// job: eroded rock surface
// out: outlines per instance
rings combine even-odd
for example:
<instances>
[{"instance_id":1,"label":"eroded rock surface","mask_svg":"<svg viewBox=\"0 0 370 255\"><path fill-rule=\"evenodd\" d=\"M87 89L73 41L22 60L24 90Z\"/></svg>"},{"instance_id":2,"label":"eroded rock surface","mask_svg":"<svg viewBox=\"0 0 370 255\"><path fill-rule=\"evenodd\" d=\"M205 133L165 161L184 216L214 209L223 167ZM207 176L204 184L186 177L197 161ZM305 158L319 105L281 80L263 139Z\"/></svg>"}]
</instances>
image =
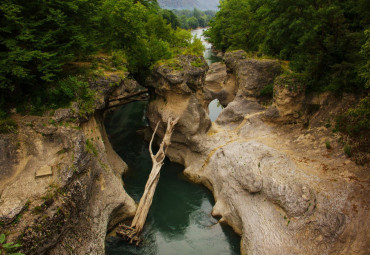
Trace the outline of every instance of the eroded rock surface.
<instances>
[{"instance_id":1,"label":"eroded rock surface","mask_svg":"<svg viewBox=\"0 0 370 255\"><path fill-rule=\"evenodd\" d=\"M62 109L57 111L53 117L19 116L14 116L19 126L18 133L1 137L0 150L5 152L0 159L0 232L9 232L8 241L19 241L22 245L22 251L28 254L105 254L105 239L107 231L120 221L134 215L136 208L135 202L128 195L123 188L121 176L128 167L113 150L104 129L102 111L98 111L108 105L110 96L116 90L123 90L127 81L119 81L114 77L101 82L97 81L90 86L97 91L95 112L84 115L72 109ZM114 82L114 86L105 86Z\"/></svg>"},{"instance_id":2,"label":"eroded rock surface","mask_svg":"<svg viewBox=\"0 0 370 255\"><path fill-rule=\"evenodd\" d=\"M233 227L242 237L241 254L367 254L369 250L369 223L368 218L369 184L366 169L357 166L346 158L343 152L333 153L327 151L323 142L330 135L330 131L318 129L302 131L301 127L291 126L280 126L266 121L266 116L272 113L258 102L259 90L273 81L280 73L280 67L277 61L248 59L242 51L225 54L225 60L227 67L234 76L236 85L239 89L234 100L228 104L216 121L210 126L203 102L198 96L204 94L200 85L189 94L187 79L182 79L180 83L174 83L166 76L172 72L165 73L155 69L151 80L156 86L157 98L150 103L147 116L153 129L159 119L165 123L170 115L181 117L175 132L168 155L171 160L183 164L186 168L184 172L192 181L204 184L213 192L216 202L212 214L221 217L220 222L225 222ZM301 106L289 112L288 105L300 100L300 93L286 92L282 86L281 98L277 98L275 104L275 116L280 117L295 118L294 114ZM163 136L164 123L159 130L159 134ZM203 75L200 71L198 80L202 80Z\"/></svg>"},{"instance_id":3,"label":"eroded rock surface","mask_svg":"<svg viewBox=\"0 0 370 255\"><path fill-rule=\"evenodd\" d=\"M216 62L211 65L207 73L205 83L204 89L206 93L206 97L212 100L217 98L224 107L228 105L234 98L236 94L237 90L237 86L233 78L232 74L227 73L227 69L225 64L220 62Z\"/></svg>"}]
</instances>

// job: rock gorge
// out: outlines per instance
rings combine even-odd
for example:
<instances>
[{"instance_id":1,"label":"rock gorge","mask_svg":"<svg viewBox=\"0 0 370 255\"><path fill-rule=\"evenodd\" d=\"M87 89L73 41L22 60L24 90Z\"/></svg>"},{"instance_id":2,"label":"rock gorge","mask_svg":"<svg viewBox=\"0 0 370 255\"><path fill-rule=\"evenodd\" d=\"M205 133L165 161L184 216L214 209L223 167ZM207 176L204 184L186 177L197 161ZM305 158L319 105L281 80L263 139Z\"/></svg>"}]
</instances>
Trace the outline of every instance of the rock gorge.
<instances>
[{"instance_id":1,"label":"rock gorge","mask_svg":"<svg viewBox=\"0 0 370 255\"><path fill-rule=\"evenodd\" d=\"M176 67L164 64L155 67L146 82L151 98L146 115L152 129L161 121L158 131L159 137L163 137L168 117L181 117L172 136L172 143L168 150L168 158L185 166L185 174L191 181L203 184L212 191L216 202L212 214L220 218L219 222L228 224L242 237L241 254L369 254L369 181L365 167L358 166L338 150L327 151L323 142L329 140L338 147L331 131L319 125L327 112L333 112L341 105L329 95L306 97L303 88L295 86L298 81L283 76L280 62L273 60L249 59L242 50L225 54L223 63L215 63L209 67L203 58L192 56L180 56ZM73 105L71 109L59 109L51 117L15 116L20 127L18 134L1 135L0 230L8 232L11 240L19 240L23 245L22 249L29 254L104 254L104 242L107 231L121 221L134 215L136 208L135 202L125 193L121 177L128 168L111 147L102 122L106 109L118 105L121 98L146 90L132 80L111 76L94 81L89 84L99 96L95 99L95 111L87 116L79 114L78 105ZM216 97L225 108L213 124L208 117L208 104ZM274 84L274 98L272 104L266 107L260 97L261 89L270 84ZM310 105L320 105L320 109L312 114L310 110ZM301 127L309 120L311 124L307 130Z\"/></svg>"},{"instance_id":2,"label":"rock gorge","mask_svg":"<svg viewBox=\"0 0 370 255\"><path fill-rule=\"evenodd\" d=\"M219 222L225 222L242 236L242 254L364 254L369 251L368 234L368 180L366 176L366 168L357 166L346 158L342 152L327 152L323 142L327 139L334 140L330 130L314 124L308 129L302 129L302 123L310 119L314 123L318 123L323 112L332 111L339 103L330 97L305 99L304 88L294 87L296 80L283 77L280 62L273 60L248 59L242 50L225 54L225 64L216 63L211 66L206 78L207 66L195 67L189 64L190 60L181 62L180 71L163 66L154 70L147 84L155 89L156 98L149 104L147 117L153 129L158 120L164 122L170 116L180 116L168 153L170 159L185 166L184 174L194 182L203 184L211 190L216 200L212 215L221 217ZM209 121L206 107L216 97L226 106L214 124ZM273 104L267 108L259 100L261 88L274 82L275 95ZM313 114L307 110L313 101L321 103L320 111ZM163 134L165 125L158 131Z\"/></svg>"}]
</instances>

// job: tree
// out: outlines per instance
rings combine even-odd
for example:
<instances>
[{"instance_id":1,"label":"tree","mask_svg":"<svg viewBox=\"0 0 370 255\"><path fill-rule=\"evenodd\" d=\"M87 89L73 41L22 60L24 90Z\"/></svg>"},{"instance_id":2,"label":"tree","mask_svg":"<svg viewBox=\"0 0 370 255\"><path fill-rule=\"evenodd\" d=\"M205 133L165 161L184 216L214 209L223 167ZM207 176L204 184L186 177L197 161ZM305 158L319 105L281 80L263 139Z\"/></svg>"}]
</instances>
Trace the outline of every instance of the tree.
<instances>
[{"instance_id":1,"label":"tree","mask_svg":"<svg viewBox=\"0 0 370 255\"><path fill-rule=\"evenodd\" d=\"M199 27L199 25L198 21L195 17L191 17L187 19L187 22L190 28L194 29L198 27Z\"/></svg>"},{"instance_id":2,"label":"tree","mask_svg":"<svg viewBox=\"0 0 370 255\"><path fill-rule=\"evenodd\" d=\"M215 19L210 22L211 27L206 34L215 47L223 51L237 49L243 49L249 52L256 52L290 61L290 66L294 71L302 73L306 79L309 90L328 90L338 92L360 90L364 88L364 72L362 67L366 62L366 57L361 50L365 40L364 30L369 27L370 1L344 1L336 0L332 1L284 0L279 1L273 0L245 0L241 1L235 0L228 0L220 2L220 10L216 15Z\"/></svg>"}]
</instances>

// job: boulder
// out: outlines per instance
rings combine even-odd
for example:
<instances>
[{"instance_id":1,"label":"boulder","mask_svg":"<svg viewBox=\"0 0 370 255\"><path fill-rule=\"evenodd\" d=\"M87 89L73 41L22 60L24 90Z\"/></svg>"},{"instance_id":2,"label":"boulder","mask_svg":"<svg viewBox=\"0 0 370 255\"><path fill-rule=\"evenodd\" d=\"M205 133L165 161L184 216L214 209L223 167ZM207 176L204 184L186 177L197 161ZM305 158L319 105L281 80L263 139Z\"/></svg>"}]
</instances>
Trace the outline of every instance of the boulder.
<instances>
[{"instance_id":1,"label":"boulder","mask_svg":"<svg viewBox=\"0 0 370 255\"><path fill-rule=\"evenodd\" d=\"M249 58L245 52L241 50L225 53L224 60L228 69L231 69L234 74L236 78L236 84L239 89L238 93L244 96L249 97L259 97L261 91L264 87L268 85L273 84L275 78L282 72L280 64L277 60L263 59L257 59Z\"/></svg>"}]
</instances>

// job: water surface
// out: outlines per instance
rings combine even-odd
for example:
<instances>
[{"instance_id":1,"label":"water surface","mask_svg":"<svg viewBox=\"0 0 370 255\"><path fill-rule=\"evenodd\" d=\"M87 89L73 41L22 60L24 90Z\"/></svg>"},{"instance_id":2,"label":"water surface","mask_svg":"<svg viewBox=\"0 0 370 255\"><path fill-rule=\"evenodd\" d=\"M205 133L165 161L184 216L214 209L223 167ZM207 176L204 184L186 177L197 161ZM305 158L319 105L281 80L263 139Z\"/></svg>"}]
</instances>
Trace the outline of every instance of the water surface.
<instances>
[{"instance_id":1,"label":"water surface","mask_svg":"<svg viewBox=\"0 0 370 255\"><path fill-rule=\"evenodd\" d=\"M212 122L214 122L222 111L224 109L220 103L218 99L213 99L215 100L211 101L208 107L209 109L209 116Z\"/></svg>"},{"instance_id":2,"label":"water surface","mask_svg":"<svg viewBox=\"0 0 370 255\"><path fill-rule=\"evenodd\" d=\"M221 59L213 54L212 48L212 44L211 44L207 41L203 35L204 31L208 30L206 29L208 28L200 28L198 29L192 30L191 32L193 36L196 36L201 39L204 46L205 46L204 57L208 64L209 65L216 62L220 62L222 60ZM223 109L222 105L220 104L218 99L214 99L208 106L209 110L209 116L212 122L214 122L217 118Z\"/></svg>"},{"instance_id":3,"label":"water surface","mask_svg":"<svg viewBox=\"0 0 370 255\"><path fill-rule=\"evenodd\" d=\"M211 44L207 41L203 35L203 32L207 30L207 28L198 28L200 29L195 29L191 31L192 35L195 36L196 36L201 39L204 46L205 46L204 57L208 64L209 65L211 65L213 63L222 61L221 60L221 59L213 54L212 48L212 44Z\"/></svg>"},{"instance_id":4,"label":"water surface","mask_svg":"<svg viewBox=\"0 0 370 255\"><path fill-rule=\"evenodd\" d=\"M196 255L200 254L209 255L229 255L240 254L240 238L228 227L217 224L217 220L211 216L212 206L214 202L211 193L203 187L186 181L181 174L183 166L166 161L161 171L161 175L142 236L144 240L139 248L129 245L118 237L108 237L106 244L106 254L111 255L125 254L132 255ZM107 117L105 124L111 143L117 152L130 167L130 172L124 179L126 191L137 201L139 201L152 165L148 149L148 145L137 131L147 126L145 117L146 102L136 102L125 105Z\"/></svg>"}]
</instances>

